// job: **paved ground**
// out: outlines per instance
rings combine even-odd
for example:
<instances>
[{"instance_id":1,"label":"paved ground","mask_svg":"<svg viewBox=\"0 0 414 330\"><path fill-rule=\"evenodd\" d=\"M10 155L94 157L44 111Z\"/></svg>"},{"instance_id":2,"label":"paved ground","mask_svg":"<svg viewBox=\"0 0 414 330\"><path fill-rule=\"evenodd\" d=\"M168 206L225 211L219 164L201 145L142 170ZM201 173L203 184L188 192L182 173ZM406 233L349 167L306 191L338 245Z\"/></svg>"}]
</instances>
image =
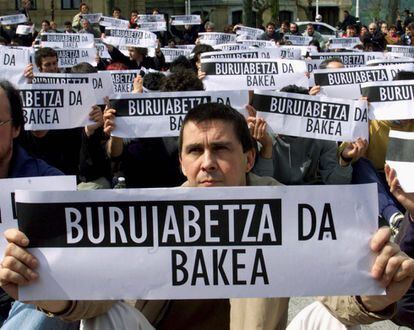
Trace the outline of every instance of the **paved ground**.
<instances>
[{"instance_id":1,"label":"paved ground","mask_svg":"<svg viewBox=\"0 0 414 330\"><path fill-rule=\"evenodd\" d=\"M302 309L308 305L315 301L315 298L306 297L304 298L292 298L290 299L289 310L289 321ZM378 322L373 325L367 326L363 326L362 329L369 330L374 330L372 329L379 330L409 330L409 328L404 327L400 327L389 321L385 321L383 322Z\"/></svg>"}]
</instances>

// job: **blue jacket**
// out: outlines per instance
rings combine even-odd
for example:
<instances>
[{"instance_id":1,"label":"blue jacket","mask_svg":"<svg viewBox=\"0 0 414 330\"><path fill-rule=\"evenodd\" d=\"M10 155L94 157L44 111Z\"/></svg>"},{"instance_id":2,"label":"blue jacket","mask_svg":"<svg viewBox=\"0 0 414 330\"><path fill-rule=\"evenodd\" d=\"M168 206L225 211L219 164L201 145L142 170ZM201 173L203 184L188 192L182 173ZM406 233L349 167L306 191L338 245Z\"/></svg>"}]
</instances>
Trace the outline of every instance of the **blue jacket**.
<instances>
[{"instance_id":1,"label":"blue jacket","mask_svg":"<svg viewBox=\"0 0 414 330\"><path fill-rule=\"evenodd\" d=\"M11 162L9 171L8 178L31 177L44 176L49 176L64 175L61 171L49 165L42 160L31 157L23 148L16 143L14 143L13 148L13 154Z\"/></svg>"}]
</instances>

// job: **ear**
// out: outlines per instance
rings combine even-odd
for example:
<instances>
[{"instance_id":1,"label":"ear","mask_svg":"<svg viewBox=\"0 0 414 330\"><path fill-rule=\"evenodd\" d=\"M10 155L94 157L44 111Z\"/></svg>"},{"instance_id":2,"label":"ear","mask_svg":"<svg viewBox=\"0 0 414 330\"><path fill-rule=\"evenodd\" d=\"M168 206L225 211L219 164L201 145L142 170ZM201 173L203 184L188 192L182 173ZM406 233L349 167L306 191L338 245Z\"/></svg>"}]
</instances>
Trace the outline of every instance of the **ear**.
<instances>
[{"instance_id":1,"label":"ear","mask_svg":"<svg viewBox=\"0 0 414 330\"><path fill-rule=\"evenodd\" d=\"M254 166L256 154L256 150L253 148L252 148L245 153L246 157L246 173L249 173L253 167Z\"/></svg>"},{"instance_id":2,"label":"ear","mask_svg":"<svg viewBox=\"0 0 414 330\"><path fill-rule=\"evenodd\" d=\"M182 161L181 155L179 155L179 159L181 171L185 177L187 177L186 172L183 166Z\"/></svg>"},{"instance_id":3,"label":"ear","mask_svg":"<svg viewBox=\"0 0 414 330\"><path fill-rule=\"evenodd\" d=\"M17 138L19 136L21 128L20 130L20 127L17 128L13 126L12 128L13 132L12 135L13 133L13 139Z\"/></svg>"}]
</instances>

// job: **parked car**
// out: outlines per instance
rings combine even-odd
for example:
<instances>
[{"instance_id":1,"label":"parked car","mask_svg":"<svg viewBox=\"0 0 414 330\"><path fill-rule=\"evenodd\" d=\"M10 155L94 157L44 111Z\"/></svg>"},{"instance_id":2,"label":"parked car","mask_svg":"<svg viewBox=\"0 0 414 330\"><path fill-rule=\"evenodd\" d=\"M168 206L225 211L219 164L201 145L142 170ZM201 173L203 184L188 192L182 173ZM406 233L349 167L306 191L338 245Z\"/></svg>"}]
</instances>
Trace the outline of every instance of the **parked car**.
<instances>
[{"instance_id":1,"label":"parked car","mask_svg":"<svg viewBox=\"0 0 414 330\"><path fill-rule=\"evenodd\" d=\"M340 37L342 34L339 30L332 26L326 23L321 22L301 21L296 23L298 26L298 31L303 34L306 29L307 24L312 23L316 31L317 31L323 36L326 41L329 41L330 38L336 37Z\"/></svg>"}]
</instances>

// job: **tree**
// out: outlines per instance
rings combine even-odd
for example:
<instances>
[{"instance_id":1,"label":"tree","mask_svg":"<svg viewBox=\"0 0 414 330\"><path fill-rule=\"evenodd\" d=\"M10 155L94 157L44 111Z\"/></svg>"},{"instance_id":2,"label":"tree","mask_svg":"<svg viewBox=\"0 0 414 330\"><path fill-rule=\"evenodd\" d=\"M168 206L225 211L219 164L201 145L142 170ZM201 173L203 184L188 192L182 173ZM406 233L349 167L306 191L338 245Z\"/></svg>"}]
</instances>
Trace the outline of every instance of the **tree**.
<instances>
[{"instance_id":1,"label":"tree","mask_svg":"<svg viewBox=\"0 0 414 330\"><path fill-rule=\"evenodd\" d=\"M307 0L307 5L305 4L300 0L296 0L296 4L298 8L300 8L305 12L307 19L307 20L311 21L313 20L312 7L312 0Z\"/></svg>"},{"instance_id":2,"label":"tree","mask_svg":"<svg viewBox=\"0 0 414 330\"><path fill-rule=\"evenodd\" d=\"M246 26L255 27L255 25L253 21L253 15L252 4L252 0L243 0L243 12L242 23Z\"/></svg>"},{"instance_id":3,"label":"tree","mask_svg":"<svg viewBox=\"0 0 414 330\"><path fill-rule=\"evenodd\" d=\"M254 9L256 9L256 26L260 26L263 25L263 14L266 10L270 9L271 21L276 22L278 22L279 18L279 0L253 0L252 3Z\"/></svg>"}]
</instances>

